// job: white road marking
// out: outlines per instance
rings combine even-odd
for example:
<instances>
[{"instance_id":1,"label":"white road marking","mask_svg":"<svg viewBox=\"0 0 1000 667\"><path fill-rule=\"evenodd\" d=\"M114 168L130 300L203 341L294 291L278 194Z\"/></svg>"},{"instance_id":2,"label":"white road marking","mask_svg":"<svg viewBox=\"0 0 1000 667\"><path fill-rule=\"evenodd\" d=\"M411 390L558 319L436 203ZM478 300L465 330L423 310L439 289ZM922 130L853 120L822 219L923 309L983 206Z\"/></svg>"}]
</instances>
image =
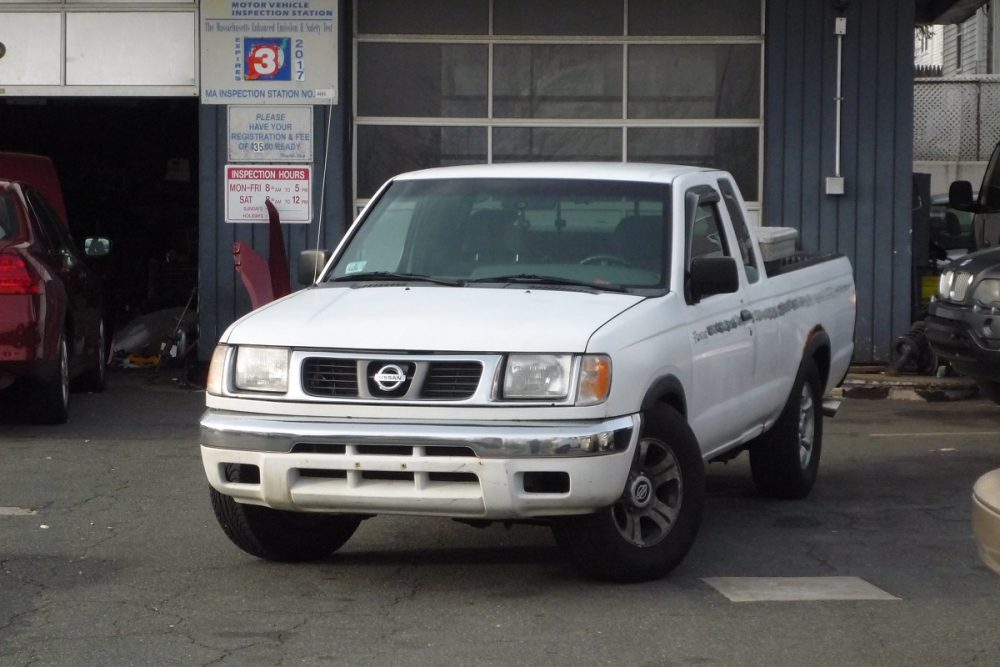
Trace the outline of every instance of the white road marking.
<instances>
[{"instance_id":1,"label":"white road marking","mask_svg":"<svg viewBox=\"0 0 1000 667\"><path fill-rule=\"evenodd\" d=\"M832 577L725 577L705 578L704 581L733 602L792 601L869 600L892 601L900 599L858 577Z\"/></svg>"},{"instance_id":2,"label":"white road marking","mask_svg":"<svg viewBox=\"0 0 1000 667\"><path fill-rule=\"evenodd\" d=\"M26 516L35 515L39 512L35 509L19 507L6 507L0 506L0 516Z\"/></svg>"},{"instance_id":3,"label":"white road marking","mask_svg":"<svg viewBox=\"0 0 1000 667\"><path fill-rule=\"evenodd\" d=\"M898 433L870 433L868 437L879 438L906 437L952 437L959 436L968 437L972 436L976 437L981 436L1000 436L1000 431L982 431L980 432L942 432Z\"/></svg>"}]
</instances>

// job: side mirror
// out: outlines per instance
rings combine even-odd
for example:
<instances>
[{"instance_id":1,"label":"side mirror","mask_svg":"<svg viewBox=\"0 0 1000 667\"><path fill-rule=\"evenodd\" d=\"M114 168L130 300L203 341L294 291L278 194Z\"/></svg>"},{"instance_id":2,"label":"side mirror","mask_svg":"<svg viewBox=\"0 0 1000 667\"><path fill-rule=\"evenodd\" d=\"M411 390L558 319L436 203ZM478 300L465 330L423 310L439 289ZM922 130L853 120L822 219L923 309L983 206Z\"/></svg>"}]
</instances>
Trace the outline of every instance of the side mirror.
<instances>
[{"instance_id":1,"label":"side mirror","mask_svg":"<svg viewBox=\"0 0 1000 667\"><path fill-rule=\"evenodd\" d=\"M736 259L729 257L695 257L691 261L688 279L688 293L692 302L696 303L704 298L719 294L735 293L739 288L739 282L738 265Z\"/></svg>"},{"instance_id":2,"label":"side mirror","mask_svg":"<svg viewBox=\"0 0 1000 667\"><path fill-rule=\"evenodd\" d=\"M298 267L298 280L299 284L308 286L314 284L318 276L329 259L330 255L329 251L323 250L305 250L300 252Z\"/></svg>"},{"instance_id":3,"label":"side mirror","mask_svg":"<svg viewBox=\"0 0 1000 667\"><path fill-rule=\"evenodd\" d=\"M101 237L92 237L84 239L84 252L86 256L94 258L107 256L111 250L111 240Z\"/></svg>"},{"instance_id":4,"label":"side mirror","mask_svg":"<svg viewBox=\"0 0 1000 667\"><path fill-rule=\"evenodd\" d=\"M953 181L949 188L949 207L957 210L966 211L970 211L974 208L975 204L972 185L970 181Z\"/></svg>"}]
</instances>

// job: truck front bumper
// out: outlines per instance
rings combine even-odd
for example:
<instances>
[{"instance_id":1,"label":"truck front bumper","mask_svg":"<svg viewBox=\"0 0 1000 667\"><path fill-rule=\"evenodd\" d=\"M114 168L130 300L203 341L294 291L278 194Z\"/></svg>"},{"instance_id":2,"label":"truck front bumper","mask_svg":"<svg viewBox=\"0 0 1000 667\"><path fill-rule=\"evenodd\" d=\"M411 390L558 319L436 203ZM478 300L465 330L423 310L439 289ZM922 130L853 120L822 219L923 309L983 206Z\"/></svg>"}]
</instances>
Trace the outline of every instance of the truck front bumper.
<instances>
[{"instance_id":1,"label":"truck front bumper","mask_svg":"<svg viewBox=\"0 0 1000 667\"><path fill-rule=\"evenodd\" d=\"M201 449L204 468L212 488L239 501L284 510L318 512L415 514L477 519L513 519L584 513L613 504L623 493L642 424L639 414L592 422L416 423L300 420L208 410L201 420Z\"/></svg>"},{"instance_id":2,"label":"truck front bumper","mask_svg":"<svg viewBox=\"0 0 1000 667\"><path fill-rule=\"evenodd\" d=\"M935 353L950 362L958 372L973 378L994 379L1000 376L1000 315L988 309L975 309L971 307L934 302L930 306L926 324L926 337Z\"/></svg>"}]
</instances>

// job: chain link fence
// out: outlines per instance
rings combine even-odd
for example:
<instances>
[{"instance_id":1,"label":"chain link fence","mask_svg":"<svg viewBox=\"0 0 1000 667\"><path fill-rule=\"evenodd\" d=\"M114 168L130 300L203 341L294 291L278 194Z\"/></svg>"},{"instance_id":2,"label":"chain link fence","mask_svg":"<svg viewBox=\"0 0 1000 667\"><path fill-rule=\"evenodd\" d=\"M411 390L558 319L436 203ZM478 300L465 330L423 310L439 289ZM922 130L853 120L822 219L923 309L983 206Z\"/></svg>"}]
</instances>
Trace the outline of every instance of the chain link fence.
<instances>
[{"instance_id":1,"label":"chain link fence","mask_svg":"<svg viewBox=\"0 0 1000 667\"><path fill-rule=\"evenodd\" d=\"M959 162L988 160L994 146L1000 139L1000 76L947 79L918 79L914 81L914 160Z\"/></svg>"}]
</instances>

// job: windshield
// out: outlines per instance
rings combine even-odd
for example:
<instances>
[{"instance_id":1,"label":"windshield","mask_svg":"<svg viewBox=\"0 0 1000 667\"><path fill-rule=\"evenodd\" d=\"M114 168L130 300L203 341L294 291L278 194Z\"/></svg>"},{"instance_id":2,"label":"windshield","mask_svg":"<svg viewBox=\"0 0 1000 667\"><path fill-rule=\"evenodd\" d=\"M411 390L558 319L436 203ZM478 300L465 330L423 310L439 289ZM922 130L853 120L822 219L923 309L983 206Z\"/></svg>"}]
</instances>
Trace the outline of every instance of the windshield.
<instances>
[{"instance_id":1,"label":"windshield","mask_svg":"<svg viewBox=\"0 0 1000 667\"><path fill-rule=\"evenodd\" d=\"M585 285L596 289L663 288L667 272L669 213L667 185L629 182L562 179L451 179L400 181L392 184L373 207L340 256L327 280L340 282L370 278L425 279L463 284L488 284L492 282L535 283L550 285Z\"/></svg>"}]
</instances>

